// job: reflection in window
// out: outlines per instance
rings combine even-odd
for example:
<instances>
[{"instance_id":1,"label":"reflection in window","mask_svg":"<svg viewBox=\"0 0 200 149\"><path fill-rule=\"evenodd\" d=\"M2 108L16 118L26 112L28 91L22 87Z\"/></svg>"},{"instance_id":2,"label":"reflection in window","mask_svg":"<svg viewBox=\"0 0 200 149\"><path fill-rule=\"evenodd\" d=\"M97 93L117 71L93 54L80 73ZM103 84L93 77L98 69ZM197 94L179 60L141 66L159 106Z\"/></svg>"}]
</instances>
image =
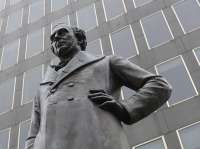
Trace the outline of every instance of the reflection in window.
<instances>
[{"instance_id":1,"label":"reflection in window","mask_svg":"<svg viewBox=\"0 0 200 149\"><path fill-rule=\"evenodd\" d=\"M22 0L10 0L10 4L12 5L16 4Z\"/></svg>"},{"instance_id":2,"label":"reflection in window","mask_svg":"<svg viewBox=\"0 0 200 149\"><path fill-rule=\"evenodd\" d=\"M179 133L180 139L182 144L184 148L185 149L196 149L200 148L200 144L199 140L200 136L200 124L198 123L196 124L195 124L185 128L178 131Z\"/></svg>"},{"instance_id":3,"label":"reflection in window","mask_svg":"<svg viewBox=\"0 0 200 149\"><path fill-rule=\"evenodd\" d=\"M77 22L79 23L77 23L80 28L84 30L88 30L93 28L97 26L97 20L95 6L94 4L88 6L84 8L83 8L78 11L77 12Z\"/></svg>"},{"instance_id":4,"label":"reflection in window","mask_svg":"<svg viewBox=\"0 0 200 149\"><path fill-rule=\"evenodd\" d=\"M29 15L28 22L31 23L36 21L41 18L44 14L44 0L40 0L36 2L35 2L29 6Z\"/></svg>"},{"instance_id":5,"label":"reflection in window","mask_svg":"<svg viewBox=\"0 0 200 149\"><path fill-rule=\"evenodd\" d=\"M200 48L199 47L193 50L193 51L196 58L200 66Z\"/></svg>"},{"instance_id":6,"label":"reflection in window","mask_svg":"<svg viewBox=\"0 0 200 149\"><path fill-rule=\"evenodd\" d=\"M0 11L4 9L5 7L6 0L0 0Z\"/></svg>"},{"instance_id":7,"label":"reflection in window","mask_svg":"<svg viewBox=\"0 0 200 149\"><path fill-rule=\"evenodd\" d=\"M134 90L130 89L127 87L123 86L122 89L122 94L123 92L122 96L123 95L122 99L126 99L125 100L130 98L130 97L136 93Z\"/></svg>"},{"instance_id":8,"label":"reflection in window","mask_svg":"<svg viewBox=\"0 0 200 149\"><path fill-rule=\"evenodd\" d=\"M24 73L23 82L24 80L23 87L23 104L28 102L32 101L36 94L36 92L39 86L39 84L42 79L42 65L36 67L31 69Z\"/></svg>"},{"instance_id":9,"label":"reflection in window","mask_svg":"<svg viewBox=\"0 0 200 149\"><path fill-rule=\"evenodd\" d=\"M102 0L104 6L104 10L106 15L106 19L109 20L122 14L126 12L125 5L124 6L124 1L122 0Z\"/></svg>"},{"instance_id":10,"label":"reflection in window","mask_svg":"<svg viewBox=\"0 0 200 149\"><path fill-rule=\"evenodd\" d=\"M93 54L96 55L103 55L103 53L101 45L101 41L102 40L98 39L97 40L89 42L87 46L86 51L88 51L88 52Z\"/></svg>"},{"instance_id":11,"label":"reflection in window","mask_svg":"<svg viewBox=\"0 0 200 149\"><path fill-rule=\"evenodd\" d=\"M33 32L29 34L28 34L27 38L26 53L26 58L33 56L33 55L37 54L43 50L43 29L40 29L40 30Z\"/></svg>"},{"instance_id":12,"label":"reflection in window","mask_svg":"<svg viewBox=\"0 0 200 149\"><path fill-rule=\"evenodd\" d=\"M69 20L69 16L66 16L62 17L52 22L51 27L51 31L52 33L52 28L56 25L60 23L65 23L66 25L70 25Z\"/></svg>"},{"instance_id":13,"label":"reflection in window","mask_svg":"<svg viewBox=\"0 0 200 149\"><path fill-rule=\"evenodd\" d=\"M25 141L28 135L29 128L30 124L30 120L23 122L20 124L19 139L19 145L18 149L24 149L25 147Z\"/></svg>"},{"instance_id":14,"label":"reflection in window","mask_svg":"<svg viewBox=\"0 0 200 149\"><path fill-rule=\"evenodd\" d=\"M51 0L51 10L54 11L58 10L65 7L68 3L68 0L58 0L60 1L56 0Z\"/></svg>"},{"instance_id":15,"label":"reflection in window","mask_svg":"<svg viewBox=\"0 0 200 149\"><path fill-rule=\"evenodd\" d=\"M8 149L9 139L9 137L10 129L5 129L7 130L0 131L0 145L1 149Z\"/></svg>"},{"instance_id":16,"label":"reflection in window","mask_svg":"<svg viewBox=\"0 0 200 149\"><path fill-rule=\"evenodd\" d=\"M151 2L153 1L151 0L133 0L134 2L135 7L139 7Z\"/></svg>"},{"instance_id":17,"label":"reflection in window","mask_svg":"<svg viewBox=\"0 0 200 149\"><path fill-rule=\"evenodd\" d=\"M137 48L135 42L132 30L130 26L127 27L111 34L112 47L115 55L118 55L126 58L134 56L138 54Z\"/></svg>"},{"instance_id":18,"label":"reflection in window","mask_svg":"<svg viewBox=\"0 0 200 149\"><path fill-rule=\"evenodd\" d=\"M158 138L160 139L157 139L153 141L140 145L139 146L134 148L135 149L166 149L164 144L164 140L163 142L162 138Z\"/></svg>"},{"instance_id":19,"label":"reflection in window","mask_svg":"<svg viewBox=\"0 0 200 149\"><path fill-rule=\"evenodd\" d=\"M8 18L6 30L6 33L8 33L12 32L16 30L21 26L22 20L22 9L20 10L15 12L9 15Z\"/></svg>"},{"instance_id":20,"label":"reflection in window","mask_svg":"<svg viewBox=\"0 0 200 149\"><path fill-rule=\"evenodd\" d=\"M157 65L156 68L157 72L165 77L173 87L173 91L171 96L169 100L168 101L170 105L171 105L178 102L196 95L197 93L196 88L194 87L191 79L184 63L182 57L178 56L179 57L174 58L169 61L169 59L167 62Z\"/></svg>"},{"instance_id":21,"label":"reflection in window","mask_svg":"<svg viewBox=\"0 0 200 149\"><path fill-rule=\"evenodd\" d=\"M199 27L200 27L200 8L198 3L200 3L196 1L198 0L183 0L185 1L181 1L175 4L173 7L178 19L179 20L182 27L185 32L189 32Z\"/></svg>"},{"instance_id":22,"label":"reflection in window","mask_svg":"<svg viewBox=\"0 0 200 149\"><path fill-rule=\"evenodd\" d=\"M18 52L19 46L19 40L18 40L14 41L15 42L9 44L5 46L4 46L2 54L1 65L1 69L5 69L17 63Z\"/></svg>"},{"instance_id":23,"label":"reflection in window","mask_svg":"<svg viewBox=\"0 0 200 149\"><path fill-rule=\"evenodd\" d=\"M0 104L1 102L0 107L0 113L8 111L12 108L12 105L14 93L15 79L16 78L12 78L12 79L7 80L0 84Z\"/></svg>"},{"instance_id":24,"label":"reflection in window","mask_svg":"<svg viewBox=\"0 0 200 149\"><path fill-rule=\"evenodd\" d=\"M171 33L170 29L162 11L160 11L146 17L141 20L141 24L147 41L148 47L149 49L154 47L165 43L172 39L173 37Z\"/></svg>"}]
</instances>

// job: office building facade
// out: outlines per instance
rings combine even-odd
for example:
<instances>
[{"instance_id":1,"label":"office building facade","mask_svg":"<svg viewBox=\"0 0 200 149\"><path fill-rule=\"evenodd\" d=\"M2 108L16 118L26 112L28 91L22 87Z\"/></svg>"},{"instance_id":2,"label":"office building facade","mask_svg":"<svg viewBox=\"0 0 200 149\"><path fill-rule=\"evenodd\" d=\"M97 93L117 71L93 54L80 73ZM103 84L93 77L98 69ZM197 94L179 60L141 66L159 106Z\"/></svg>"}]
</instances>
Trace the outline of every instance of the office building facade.
<instances>
[{"instance_id":1,"label":"office building facade","mask_svg":"<svg viewBox=\"0 0 200 149\"><path fill-rule=\"evenodd\" d=\"M173 92L169 101L154 113L141 121L130 126L124 126L130 144L133 149L193 149L200 148L200 99L199 95L200 89L200 4L199 0L58 0L0 0L0 149L23 149L30 123L30 118L32 106L32 101L41 80L48 65L54 57L51 52L49 37L51 33L52 26L58 23L63 22L69 25L77 26L85 30L87 34L88 42L87 50L93 54L102 55L119 55L144 68L150 71L164 76L173 85ZM122 98L125 99L131 96L135 92L125 87L122 90Z\"/></svg>"}]
</instances>

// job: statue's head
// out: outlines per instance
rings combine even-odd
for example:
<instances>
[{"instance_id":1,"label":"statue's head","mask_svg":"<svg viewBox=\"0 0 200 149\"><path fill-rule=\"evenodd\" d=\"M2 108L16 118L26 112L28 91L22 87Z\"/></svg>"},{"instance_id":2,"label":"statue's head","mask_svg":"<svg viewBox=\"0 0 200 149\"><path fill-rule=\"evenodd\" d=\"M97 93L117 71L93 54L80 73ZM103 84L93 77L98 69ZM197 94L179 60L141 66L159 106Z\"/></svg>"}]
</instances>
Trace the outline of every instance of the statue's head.
<instances>
[{"instance_id":1,"label":"statue's head","mask_svg":"<svg viewBox=\"0 0 200 149\"><path fill-rule=\"evenodd\" d=\"M63 23L58 23L60 24L55 25L52 30L52 33L50 37L51 43L51 47L52 51L56 56L60 57L64 57L68 55L71 53L75 52L79 50L85 51L87 44L86 36L84 31L83 30L76 27L72 27L68 26L67 25Z\"/></svg>"}]
</instances>

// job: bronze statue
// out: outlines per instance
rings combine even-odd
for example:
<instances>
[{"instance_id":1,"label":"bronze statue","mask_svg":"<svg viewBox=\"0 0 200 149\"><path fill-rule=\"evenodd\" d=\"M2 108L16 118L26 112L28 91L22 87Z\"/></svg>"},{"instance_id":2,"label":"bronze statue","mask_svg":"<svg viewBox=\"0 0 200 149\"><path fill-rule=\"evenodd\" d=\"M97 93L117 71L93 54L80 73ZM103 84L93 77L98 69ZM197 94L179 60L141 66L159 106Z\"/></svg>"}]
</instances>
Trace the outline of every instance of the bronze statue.
<instances>
[{"instance_id":1,"label":"bronze statue","mask_svg":"<svg viewBox=\"0 0 200 149\"><path fill-rule=\"evenodd\" d=\"M56 25L50 38L52 51L60 60L59 64L55 65L50 65L47 70L44 80L40 84L40 88L34 99L30 131L26 143L26 149L130 149L127 139L122 127L122 122L130 125L142 119L150 114L164 104L170 97L172 89L170 85L162 76L151 73L123 58L118 56L94 56L86 52L86 48L87 44L85 32L77 27L69 27L63 24ZM120 91L122 86L126 86L136 91L136 93L128 99L120 100Z\"/></svg>"}]
</instances>

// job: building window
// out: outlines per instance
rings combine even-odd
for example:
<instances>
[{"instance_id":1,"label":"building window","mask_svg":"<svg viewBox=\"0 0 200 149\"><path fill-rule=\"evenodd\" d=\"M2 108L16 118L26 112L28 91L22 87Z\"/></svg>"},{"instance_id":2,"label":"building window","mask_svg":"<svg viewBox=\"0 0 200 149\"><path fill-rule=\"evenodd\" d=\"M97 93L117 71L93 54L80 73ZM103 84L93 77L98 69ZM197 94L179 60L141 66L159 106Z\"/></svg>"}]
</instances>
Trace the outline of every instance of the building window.
<instances>
[{"instance_id":1,"label":"building window","mask_svg":"<svg viewBox=\"0 0 200 149\"><path fill-rule=\"evenodd\" d=\"M53 27L58 24L61 23L63 23L67 25L70 25L69 18L68 14L67 16L62 17L52 22L51 27L51 32L52 32Z\"/></svg>"},{"instance_id":2,"label":"building window","mask_svg":"<svg viewBox=\"0 0 200 149\"><path fill-rule=\"evenodd\" d=\"M4 46L2 54L1 63L1 69L5 69L17 63L18 54L19 44L19 40L17 40L13 42Z\"/></svg>"},{"instance_id":3,"label":"building window","mask_svg":"<svg viewBox=\"0 0 200 149\"><path fill-rule=\"evenodd\" d=\"M6 0L0 0L0 11L4 9L5 7Z\"/></svg>"},{"instance_id":4,"label":"building window","mask_svg":"<svg viewBox=\"0 0 200 149\"><path fill-rule=\"evenodd\" d=\"M122 89L122 99L126 99L125 100L130 98L130 97L136 93L134 90L130 89L127 87L123 86Z\"/></svg>"},{"instance_id":5,"label":"building window","mask_svg":"<svg viewBox=\"0 0 200 149\"><path fill-rule=\"evenodd\" d=\"M42 65L40 65L25 72L23 78L23 100L22 104L28 103L28 102L32 101L35 96L40 83L42 79L42 75L43 69Z\"/></svg>"},{"instance_id":6,"label":"building window","mask_svg":"<svg viewBox=\"0 0 200 149\"><path fill-rule=\"evenodd\" d=\"M102 0L104 8L104 9L106 16L106 20L109 20L121 15L126 12L126 9L124 4L124 0Z\"/></svg>"},{"instance_id":7,"label":"building window","mask_svg":"<svg viewBox=\"0 0 200 149\"><path fill-rule=\"evenodd\" d=\"M193 50L195 56L197 60L199 65L200 65L200 48L199 47Z\"/></svg>"},{"instance_id":8,"label":"building window","mask_svg":"<svg viewBox=\"0 0 200 149\"><path fill-rule=\"evenodd\" d=\"M101 42L101 40L99 39L92 41L88 43L86 50L87 51L90 53L91 53L95 55L103 55L102 47Z\"/></svg>"},{"instance_id":9,"label":"building window","mask_svg":"<svg viewBox=\"0 0 200 149\"><path fill-rule=\"evenodd\" d=\"M133 0L134 4L135 7L139 7L151 2L153 1L151 0Z\"/></svg>"},{"instance_id":10,"label":"building window","mask_svg":"<svg viewBox=\"0 0 200 149\"><path fill-rule=\"evenodd\" d=\"M198 123L200 122L196 123L186 127L179 130L178 131L180 141L184 149L196 149L200 148L200 144L199 140L200 136L200 123Z\"/></svg>"},{"instance_id":11,"label":"building window","mask_svg":"<svg viewBox=\"0 0 200 149\"><path fill-rule=\"evenodd\" d=\"M132 148L135 149L167 149L166 144L163 137L161 138L159 138L152 141L149 141L145 143L139 145L135 147Z\"/></svg>"},{"instance_id":12,"label":"building window","mask_svg":"<svg viewBox=\"0 0 200 149\"><path fill-rule=\"evenodd\" d=\"M177 2L177 3L172 6L174 7L172 7L182 28L185 33L190 32L200 27L200 17L199 19L200 13L200 9L198 0L185 0L183 1Z\"/></svg>"},{"instance_id":13,"label":"building window","mask_svg":"<svg viewBox=\"0 0 200 149\"><path fill-rule=\"evenodd\" d=\"M0 113L9 111L12 107L13 99L14 95L15 79L16 78L12 78L12 79L7 80L0 84L0 98L1 96L0 100L1 104L0 105Z\"/></svg>"},{"instance_id":14,"label":"building window","mask_svg":"<svg viewBox=\"0 0 200 149\"><path fill-rule=\"evenodd\" d=\"M38 20L42 17L44 16L44 0L40 0L36 2L35 2L29 6L29 12L28 23L30 23L34 22Z\"/></svg>"},{"instance_id":15,"label":"building window","mask_svg":"<svg viewBox=\"0 0 200 149\"><path fill-rule=\"evenodd\" d=\"M95 5L96 4L91 4L93 5L90 5L79 10L76 15L77 15L77 23L80 28L87 31L97 26L98 25L97 20Z\"/></svg>"},{"instance_id":16,"label":"building window","mask_svg":"<svg viewBox=\"0 0 200 149\"><path fill-rule=\"evenodd\" d=\"M28 135L28 133L30 125L30 120L27 120L27 121L20 123L19 132L19 139L18 137L19 140L18 149L24 149L25 147L25 141Z\"/></svg>"},{"instance_id":17,"label":"building window","mask_svg":"<svg viewBox=\"0 0 200 149\"><path fill-rule=\"evenodd\" d=\"M39 53L39 52L43 51L43 29L39 29L41 30L38 30L29 34L28 34L27 38L26 47L26 58L28 58Z\"/></svg>"},{"instance_id":18,"label":"building window","mask_svg":"<svg viewBox=\"0 0 200 149\"><path fill-rule=\"evenodd\" d=\"M165 43L169 41L174 38L173 37L171 31L165 17L163 13L163 11L159 11L155 13L142 19L141 18L141 23L144 35L146 38L147 44L149 49L150 49Z\"/></svg>"},{"instance_id":19,"label":"building window","mask_svg":"<svg viewBox=\"0 0 200 149\"><path fill-rule=\"evenodd\" d=\"M52 12L63 8L67 5L68 5L68 0L58 0L60 1L55 0L51 0L51 10Z\"/></svg>"},{"instance_id":20,"label":"building window","mask_svg":"<svg viewBox=\"0 0 200 149\"><path fill-rule=\"evenodd\" d=\"M0 30L1 32L2 22L3 22L1 18L0 19Z\"/></svg>"},{"instance_id":21,"label":"building window","mask_svg":"<svg viewBox=\"0 0 200 149\"><path fill-rule=\"evenodd\" d=\"M135 40L132 30L131 26L128 26L115 32L111 33L110 37L112 45L113 52L116 56L117 55L127 58L132 57L138 54L139 54L135 41Z\"/></svg>"},{"instance_id":22,"label":"building window","mask_svg":"<svg viewBox=\"0 0 200 149\"><path fill-rule=\"evenodd\" d=\"M10 5L12 5L16 4L22 0L10 0Z\"/></svg>"},{"instance_id":23,"label":"building window","mask_svg":"<svg viewBox=\"0 0 200 149\"><path fill-rule=\"evenodd\" d=\"M9 143L9 134L10 136L9 132L10 134L10 129L8 129L0 131L0 143L1 149L8 149Z\"/></svg>"},{"instance_id":24,"label":"building window","mask_svg":"<svg viewBox=\"0 0 200 149\"><path fill-rule=\"evenodd\" d=\"M178 56L163 63L156 65L156 69L157 73L163 75L169 82L172 85L173 89L172 95L168 101L169 104L171 105L187 99L197 95L197 92L189 73L183 60L181 56Z\"/></svg>"},{"instance_id":25,"label":"building window","mask_svg":"<svg viewBox=\"0 0 200 149\"><path fill-rule=\"evenodd\" d=\"M21 27L22 19L22 9L20 10L15 12L9 15L8 18L6 30L6 33L8 33L12 32L16 30L20 27Z\"/></svg>"}]
</instances>

